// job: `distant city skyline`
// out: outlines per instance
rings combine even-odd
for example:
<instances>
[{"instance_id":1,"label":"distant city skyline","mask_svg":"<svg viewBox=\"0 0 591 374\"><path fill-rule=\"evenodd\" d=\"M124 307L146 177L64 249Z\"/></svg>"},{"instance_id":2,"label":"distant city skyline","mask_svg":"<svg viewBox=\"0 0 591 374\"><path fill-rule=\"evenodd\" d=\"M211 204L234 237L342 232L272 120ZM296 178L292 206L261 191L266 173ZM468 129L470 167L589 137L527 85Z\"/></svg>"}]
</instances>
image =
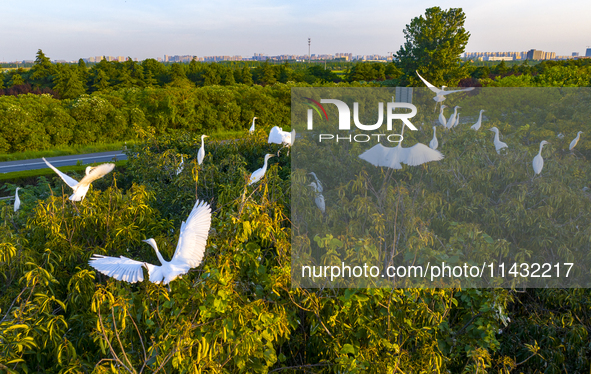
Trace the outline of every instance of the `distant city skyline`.
<instances>
[{"instance_id":1,"label":"distant city skyline","mask_svg":"<svg viewBox=\"0 0 591 374\"><path fill-rule=\"evenodd\" d=\"M424 14L425 9L434 6L433 2L420 0L412 3L405 3L377 0L362 3L348 0L315 2L308 1L290 2L283 0L265 0L238 2L229 0L217 2L174 0L165 3L153 0L82 2L69 0L54 2L32 0L25 5L14 2L2 3L3 21L0 25L0 61L33 60L39 48L53 60L75 60L97 55L112 56L129 56L140 60L168 55L195 55L199 56L234 55L249 57L259 53L270 56L287 54L307 55L308 49L307 38L312 38L311 52L315 54L351 53L355 55L388 55L399 50L404 41L403 29L413 18ZM583 55L591 42L591 24L587 21L591 10L591 2L579 0L566 3L547 0L527 0L518 2L506 0L483 3L461 1L441 1L436 5L444 9L461 7L466 15L465 27L471 35L465 52L544 50L567 56L576 53Z\"/></svg>"}]
</instances>

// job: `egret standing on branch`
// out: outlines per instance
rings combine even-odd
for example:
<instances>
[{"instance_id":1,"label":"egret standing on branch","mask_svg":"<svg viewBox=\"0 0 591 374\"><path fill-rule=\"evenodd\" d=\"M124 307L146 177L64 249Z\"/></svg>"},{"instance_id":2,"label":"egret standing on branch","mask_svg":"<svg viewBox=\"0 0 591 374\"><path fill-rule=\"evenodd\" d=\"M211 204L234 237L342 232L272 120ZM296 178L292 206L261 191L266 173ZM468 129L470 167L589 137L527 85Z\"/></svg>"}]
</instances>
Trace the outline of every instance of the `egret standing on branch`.
<instances>
[{"instance_id":1,"label":"egret standing on branch","mask_svg":"<svg viewBox=\"0 0 591 374\"><path fill-rule=\"evenodd\" d=\"M18 193L18 189L19 191L20 187L17 187L15 193L14 211L15 213L20 207L20 199Z\"/></svg>"},{"instance_id":2,"label":"egret standing on branch","mask_svg":"<svg viewBox=\"0 0 591 374\"><path fill-rule=\"evenodd\" d=\"M264 160L264 164L262 168L258 169L251 174L250 181L248 185L251 185L259 181L265 174L267 169L268 159L275 156L272 154L266 154Z\"/></svg>"},{"instance_id":3,"label":"egret standing on branch","mask_svg":"<svg viewBox=\"0 0 591 374\"><path fill-rule=\"evenodd\" d=\"M508 145L505 143L500 141L499 132L499 131L496 127L492 127L492 128L488 130L495 132L494 142L495 148L498 154L500 154L500 150L504 148L508 148Z\"/></svg>"},{"instance_id":4,"label":"egret standing on branch","mask_svg":"<svg viewBox=\"0 0 591 374\"><path fill-rule=\"evenodd\" d=\"M438 141L436 135L436 128L437 127L433 126L434 133L433 135L433 139L430 141L429 146L431 149L436 150L438 146Z\"/></svg>"},{"instance_id":5,"label":"egret standing on branch","mask_svg":"<svg viewBox=\"0 0 591 374\"><path fill-rule=\"evenodd\" d=\"M540 144L539 153L534 157L533 162L533 168L536 175L541 173L543 166L544 162L542 157L541 155L542 149L545 144L550 144L546 141L544 139Z\"/></svg>"},{"instance_id":6,"label":"egret standing on branch","mask_svg":"<svg viewBox=\"0 0 591 374\"><path fill-rule=\"evenodd\" d=\"M199 165L201 165L203 161L205 155L204 144L204 138L209 136L205 135L202 135L201 140L201 147L198 152L197 159Z\"/></svg>"},{"instance_id":7,"label":"egret standing on branch","mask_svg":"<svg viewBox=\"0 0 591 374\"><path fill-rule=\"evenodd\" d=\"M477 122L473 125L472 124L471 129L475 130L476 132L481 127L482 115L482 113L486 110L480 110L479 118Z\"/></svg>"},{"instance_id":8,"label":"egret standing on branch","mask_svg":"<svg viewBox=\"0 0 591 374\"><path fill-rule=\"evenodd\" d=\"M259 117L253 117L252 124L249 130L249 133L252 134L254 133L255 129L255 120Z\"/></svg>"},{"instance_id":9,"label":"egret standing on branch","mask_svg":"<svg viewBox=\"0 0 591 374\"><path fill-rule=\"evenodd\" d=\"M453 115L450 116L446 125L445 124L446 129L451 129L454 125L456 121L457 115L457 109L462 107L456 106L455 105Z\"/></svg>"},{"instance_id":10,"label":"egret standing on branch","mask_svg":"<svg viewBox=\"0 0 591 374\"><path fill-rule=\"evenodd\" d=\"M148 270L149 281L166 285L178 277L186 273L192 268L198 267L204 257L208 234L211 224L211 209L208 203L197 200L186 222L182 222L176 250L171 261L165 261L158 249L155 240L151 238L144 241L153 247L162 266L153 265L145 262L133 260L122 256L118 258L99 255L94 254L89 261L89 265L104 274L115 279L133 283L144 280L142 266Z\"/></svg>"},{"instance_id":11,"label":"egret standing on branch","mask_svg":"<svg viewBox=\"0 0 591 374\"><path fill-rule=\"evenodd\" d=\"M454 93L473 90L475 88L473 87L466 88L458 90L446 91L445 90L446 86L442 86L441 89L438 88L434 86L427 81L416 71L416 72L419 77L426 85L429 89L435 93L436 93L436 96L432 100L436 101L436 105L446 99L445 96L449 94Z\"/></svg>"},{"instance_id":12,"label":"egret standing on branch","mask_svg":"<svg viewBox=\"0 0 591 374\"><path fill-rule=\"evenodd\" d=\"M324 215L325 212L325 203L324 196L322 195L315 182L311 182L308 186L310 186L314 188L315 194L315 202L318 208L319 208Z\"/></svg>"},{"instance_id":13,"label":"egret standing on branch","mask_svg":"<svg viewBox=\"0 0 591 374\"><path fill-rule=\"evenodd\" d=\"M580 138L580 135L584 132L580 131L577 134L576 138L571 142L569 147L569 151L572 151L573 149L577 144Z\"/></svg>"},{"instance_id":14,"label":"egret standing on branch","mask_svg":"<svg viewBox=\"0 0 591 374\"><path fill-rule=\"evenodd\" d=\"M439 121L441 125L445 127L446 125L446 119L443 113L443 110L448 107L445 105L441 105L439 117Z\"/></svg>"},{"instance_id":15,"label":"egret standing on branch","mask_svg":"<svg viewBox=\"0 0 591 374\"><path fill-rule=\"evenodd\" d=\"M44 158L42 158L48 166L56 172L64 182L74 190L74 194L69 197L70 200L75 201L81 201L85 196L92 182L102 177L110 172L115 168L115 164L109 163L102 164L96 167L92 167L88 166L86 169L86 174L80 182L79 182L60 171L52 165Z\"/></svg>"}]
</instances>

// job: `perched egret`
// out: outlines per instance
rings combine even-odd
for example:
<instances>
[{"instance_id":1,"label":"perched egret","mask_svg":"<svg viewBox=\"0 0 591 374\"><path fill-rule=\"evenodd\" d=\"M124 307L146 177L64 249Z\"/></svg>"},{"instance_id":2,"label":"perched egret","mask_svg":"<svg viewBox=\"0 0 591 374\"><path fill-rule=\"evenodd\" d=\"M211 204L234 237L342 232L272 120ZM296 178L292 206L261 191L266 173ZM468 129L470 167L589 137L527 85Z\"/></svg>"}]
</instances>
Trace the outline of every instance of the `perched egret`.
<instances>
[{"instance_id":1,"label":"perched egret","mask_svg":"<svg viewBox=\"0 0 591 374\"><path fill-rule=\"evenodd\" d=\"M17 187L15 193L14 211L15 213L20 207L20 199L18 195L18 191L20 188L21 187Z\"/></svg>"},{"instance_id":2,"label":"perched egret","mask_svg":"<svg viewBox=\"0 0 591 374\"><path fill-rule=\"evenodd\" d=\"M476 130L476 131L480 129L482 118L482 113L486 110L480 110L480 112L478 120L475 124L471 126L471 129Z\"/></svg>"},{"instance_id":3,"label":"perched egret","mask_svg":"<svg viewBox=\"0 0 591 374\"><path fill-rule=\"evenodd\" d=\"M317 206L321 211L323 213L325 213L325 202L324 197L319 190L315 182L311 182L308 186L310 186L314 188L315 192L315 202Z\"/></svg>"},{"instance_id":4,"label":"perched egret","mask_svg":"<svg viewBox=\"0 0 591 374\"><path fill-rule=\"evenodd\" d=\"M442 86L441 89L438 88L434 86L427 81L416 71L416 72L419 77L426 85L429 89L435 93L436 93L436 96L432 99L438 103L439 103L445 100L445 95L458 92L469 91L474 89L474 87L465 88L459 90L445 91L446 86Z\"/></svg>"},{"instance_id":5,"label":"perched egret","mask_svg":"<svg viewBox=\"0 0 591 374\"><path fill-rule=\"evenodd\" d=\"M443 113L443 110L448 107L445 105L441 105L439 117L439 123L443 126L445 127L446 125L446 119Z\"/></svg>"},{"instance_id":6,"label":"perched egret","mask_svg":"<svg viewBox=\"0 0 591 374\"><path fill-rule=\"evenodd\" d=\"M144 241L153 247L162 266L153 265L145 262L133 260L122 256L118 258L99 255L94 254L89 261L89 265L104 274L115 279L133 283L144 280L142 266L148 270L149 281L166 285L178 277L187 273L190 269L198 266L202 261L204 254L211 222L211 209L208 203L197 200L186 222L182 222L176 250L170 262L165 261L158 249L155 240L151 238Z\"/></svg>"},{"instance_id":7,"label":"perched egret","mask_svg":"<svg viewBox=\"0 0 591 374\"><path fill-rule=\"evenodd\" d=\"M199 165L201 165L203 161L205 155L204 144L204 138L209 136L205 135L202 135L201 140L201 147L198 152L197 159Z\"/></svg>"},{"instance_id":8,"label":"perched egret","mask_svg":"<svg viewBox=\"0 0 591 374\"><path fill-rule=\"evenodd\" d=\"M500 154L500 150L504 148L508 148L508 145L505 143L500 141L499 135L499 131L496 127L492 127L492 128L488 130L495 132L494 142L495 148L498 154Z\"/></svg>"},{"instance_id":9,"label":"perched egret","mask_svg":"<svg viewBox=\"0 0 591 374\"><path fill-rule=\"evenodd\" d=\"M321 183L318 178L314 172L307 173L310 174L315 178L316 183L315 183L317 191L319 192L323 192L323 188Z\"/></svg>"},{"instance_id":10,"label":"perched egret","mask_svg":"<svg viewBox=\"0 0 591 374\"><path fill-rule=\"evenodd\" d=\"M457 109L462 107L456 106L455 105L453 115L450 116L446 125L445 124L446 129L451 129L454 125L456 121L457 115Z\"/></svg>"},{"instance_id":11,"label":"perched egret","mask_svg":"<svg viewBox=\"0 0 591 374\"><path fill-rule=\"evenodd\" d=\"M177 167L176 175L180 174L183 171L184 167L184 162L183 155L181 155L181 161L178 168Z\"/></svg>"},{"instance_id":12,"label":"perched egret","mask_svg":"<svg viewBox=\"0 0 591 374\"><path fill-rule=\"evenodd\" d=\"M290 132L283 131L281 127L274 126L270 131L268 139L268 143L283 144L290 147L293 142L292 135L295 135L295 130L290 133Z\"/></svg>"},{"instance_id":13,"label":"perched egret","mask_svg":"<svg viewBox=\"0 0 591 374\"><path fill-rule=\"evenodd\" d=\"M60 171L52 165L44 158L42 158L48 166L56 172L64 182L74 190L74 193L68 198L73 201L81 201L85 196L91 183L107 174L113 170L116 164L108 163L102 164L96 167L92 167L88 166L86 169L86 174L80 182L79 182Z\"/></svg>"},{"instance_id":14,"label":"perched egret","mask_svg":"<svg viewBox=\"0 0 591 374\"><path fill-rule=\"evenodd\" d=\"M252 124L249 130L250 135L251 134L254 133L255 129L255 120L259 117L253 117Z\"/></svg>"},{"instance_id":15,"label":"perched egret","mask_svg":"<svg viewBox=\"0 0 591 374\"><path fill-rule=\"evenodd\" d=\"M436 150L438 146L438 141L436 135L436 128L437 127L433 126L434 133L433 135L433 139L430 141L429 146L431 149Z\"/></svg>"},{"instance_id":16,"label":"perched egret","mask_svg":"<svg viewBox=\"0 0 591 374\"><path fill-rule=\"evenodd\" d=\"M401 162L411 166L417 166L430 161L438 161L444 158L442 153L436 150L430 148L422 143L418 143L411 147L407 148L402 147L400 141L397 147L386 147L379 143L363 153L358 157L376 166L383 166L395 169L402 169ZM404 124L403 126L402 133L404 132Z\"/></svg>"},{"instance_id":17,"label":"perched egret","mask_svg":"<svg viewBox=\"0 0 591 374\"><path fill-rule=\"evenodd\" d=\"M577 134L576 138L571 142L569 147L569 151L572 151L573 149L577 144L580 138L580 134L584 133L581 131L580 130Z\"/></svg>"},{"instance_id":18,"label":"perched egret","mask_svg":"<svg viewBox=\"0 0 591 374\"><path fill-rule=\"evenodd\" d=\"M269 158L274 157L274 155L272 154L265 154L264 164L262 168L258 169L251 174L249 186L259 181L264 175L267 169L267 163Z\"/></svg>"},{"instance_id":19,"label":"perched egret","mask_svg":"<svg viewBox=\"0 0 591 374\"><path fill-rule=\"evenodd\" d=\"M452 127L454 127L458 126L459 122L460 114L458 111L456 118L456 119Z\"/></svg>"},{"instance_id":20,"label":"perched egret","mask_svg":"<svg viewBox=\"0 0 591 374\"><path fill-rule=\"evenodd\" d=\"M533 167L535 174L539 174L542 170L544 162L541 154L543 146L546 144L550 144L547 141L543 140L540 144L539 153L534 157L533 162Z\"/></svg>"}]
</instances>

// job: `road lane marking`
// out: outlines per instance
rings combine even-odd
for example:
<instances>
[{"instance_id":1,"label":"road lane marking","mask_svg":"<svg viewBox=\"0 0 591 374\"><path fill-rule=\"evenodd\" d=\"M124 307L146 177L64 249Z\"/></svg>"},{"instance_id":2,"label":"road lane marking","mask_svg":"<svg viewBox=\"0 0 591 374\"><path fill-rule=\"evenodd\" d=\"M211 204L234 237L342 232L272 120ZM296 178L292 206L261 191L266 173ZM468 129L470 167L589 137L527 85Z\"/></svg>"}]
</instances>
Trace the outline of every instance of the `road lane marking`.
<instances>
[{"instance_id":1,"label":"road lane marking","mask_svg":"<svg viewBox=\"0 0 591 374\"><path fill-rule=\"evenodd\" d=\"M91 159L111 157L111 158L119 156L124 156L126 155L122 153L116 155L110 156L106 155L104 156L100 156L88 157L80 159L71 159L65 160L51 161L52 164L54 164L62 162L67 162L88 160ZM0 166L0 168L10 168L14 167L32 165L36 165L41 164L46 165L45 162L34 162L32 163L28 163L11 165L7 166ZM64 165L67 166L76 166L74 165Z\"/></svg>"}]
</instances>

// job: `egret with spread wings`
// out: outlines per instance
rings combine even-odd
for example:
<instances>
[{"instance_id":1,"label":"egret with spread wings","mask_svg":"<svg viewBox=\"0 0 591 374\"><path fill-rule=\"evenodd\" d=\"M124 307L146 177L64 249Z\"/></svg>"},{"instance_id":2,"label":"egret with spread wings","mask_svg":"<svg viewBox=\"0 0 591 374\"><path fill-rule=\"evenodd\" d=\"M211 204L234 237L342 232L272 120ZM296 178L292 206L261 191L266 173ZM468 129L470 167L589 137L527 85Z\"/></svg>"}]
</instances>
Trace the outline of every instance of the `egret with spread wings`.
<instances>
[{"instance_id":1,"label":"egret with spread wings","mask_svg":"<svg viewBox=\"0 0 591 374\"><path fill-rule=\"evenodd\" d=\"M86 169L86 174L80 182L79 182L60 171L52 165L44 158L42 158L48 166L56 172L64 182L74 190L74 193L68 198L73 201L81 201L85 196L92 182L102 177L110 172L115 168L115 164L109 163L102 164L96 167L92 167L88 166Z\"/></svg>"},{"instance_id":2,"label":"egret with spread wings","mask_svg":"<svg viewBox=\"0 0 591 374\"><path fill-rule=\"evenodd\" d=\"M470 91L474 89L474 87L471 87L458 90L445 91L446 86L442 86L441 89L438 88L433 85L427 81L416 71L416 72L419 77L431 91L433 91L437 95L432 99L437 102L435 103L440 103L446 99L445 95L447 95L453 93L461 92L466 91Z\"/></svg>"},{"instance_id":3,"label":"egret with spread wings","mask_svg":"<svg viewBox=\"0 0 591 374\"><path fill-rule=\"evenodd\" d=\"M211 224L211 208L207 202L197 200L186 222L182 222L179 238L176 250L171 261L165 261L158 249L155 240L151 238L143 241L149 244L153 247L162 266L153 265L145 262L133 260L122 256L118 258L99 255L94 254L89 261L89 265L104 274L115 279L133 283L144 280L142 268L147 268L150 282L167 284L196 267L201 263L204 255L208 234Z\"/></svg>"}]
</instances>

